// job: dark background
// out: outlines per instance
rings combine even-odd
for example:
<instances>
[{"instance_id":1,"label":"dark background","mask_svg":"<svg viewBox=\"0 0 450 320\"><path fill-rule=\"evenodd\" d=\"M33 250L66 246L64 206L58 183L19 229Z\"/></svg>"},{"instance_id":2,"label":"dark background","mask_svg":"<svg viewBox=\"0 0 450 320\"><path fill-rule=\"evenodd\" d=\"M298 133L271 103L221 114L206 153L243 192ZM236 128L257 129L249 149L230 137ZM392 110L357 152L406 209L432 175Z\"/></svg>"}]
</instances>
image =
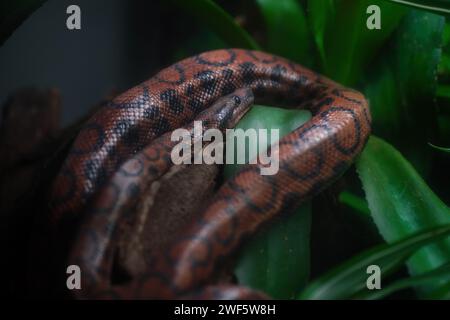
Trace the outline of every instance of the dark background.
<instances>
[{"instance_id":1,"label":"dark background","mask_svg":"<svg viewBox=\"0 0 450 320\"><path fill-rule=\"evenodd\" d=\"M159 1L100 0L96 1L80 0L76 1L62 0L49 0L29 17L0 48L0 104L4 104L9 94L22 87L37 86L41 88L55 87L61 92L63 107L62 122L67 125L85 113L87 109L109 94L113 90L123 91L143 81L151 76L165 59L167 46L163 45L163 33L170 32L170 22L166 17L162 22ZM68 30L66 26L66 8L73 3L81 7L81 30Z\"/></svg>"}]
</instances>

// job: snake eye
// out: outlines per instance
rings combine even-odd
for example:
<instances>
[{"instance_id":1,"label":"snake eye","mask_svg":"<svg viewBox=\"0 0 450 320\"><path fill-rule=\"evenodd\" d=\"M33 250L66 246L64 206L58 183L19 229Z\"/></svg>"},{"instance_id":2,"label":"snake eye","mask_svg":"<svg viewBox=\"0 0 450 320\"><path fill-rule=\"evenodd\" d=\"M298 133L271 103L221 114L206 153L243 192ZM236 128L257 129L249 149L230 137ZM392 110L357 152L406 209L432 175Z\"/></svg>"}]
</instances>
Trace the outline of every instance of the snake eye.
<instances>
[{"instance_id":1,"label":"snake eye","mask_svg":"<svg viewBox=\"0 0 450 320\"><path fill-rule=\"evenodd\" d=\"M236 104L240 104L241 102L241 98L240 97L235 95L233 98L235 103Z\"/></svg>"}]
</instances>

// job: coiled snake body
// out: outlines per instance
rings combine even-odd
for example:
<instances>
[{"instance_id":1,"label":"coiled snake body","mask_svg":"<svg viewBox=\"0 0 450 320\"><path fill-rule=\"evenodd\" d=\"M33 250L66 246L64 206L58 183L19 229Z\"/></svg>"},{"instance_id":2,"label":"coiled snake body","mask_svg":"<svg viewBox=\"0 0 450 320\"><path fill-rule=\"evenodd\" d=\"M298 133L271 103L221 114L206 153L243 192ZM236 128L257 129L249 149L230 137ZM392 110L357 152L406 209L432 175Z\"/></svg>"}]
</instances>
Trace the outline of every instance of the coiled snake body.
<instances>
[{"instance_id":1,"label":"coiled snake body","mask_svg":"<svg viewBox=\"0 0 450 320\"><path fill-rule=\"evenodd\" d=\"M163 70L151 79L119 96L92 117L78 135L54 185L52 199L52 216L55 226L65 221L81 221L77 237L69 257L70 263L80 265L82 272L82 287L77 297L157 298L199 297L204 298L257 298L265 295L245 288L232 286L208 286L208 280L212 277L220 262L234 252L245 238L274 216L317 194L342 174L364 147L370 132L370 115L367 103L363 96L286 59L261 52L238 49L228 49L203 53L177 63ZM147 274L126 284L114 285L110 282L115 236L119 230L124 208L132 207L140 195L171 168L170 153L174 143L170 141L170 131L183 126L192 131L192 124L186 125L195 119L203 120L211 127L222 129L233 126L245 112L253 101L253 94L256 103L309 109L313 115L311 120L279 141L279 172L274 175L260 175L260 164L246 166L231 179L223 184L206 210L182 232L165 251L154 255Z\"/></svg>"}]
</instances>

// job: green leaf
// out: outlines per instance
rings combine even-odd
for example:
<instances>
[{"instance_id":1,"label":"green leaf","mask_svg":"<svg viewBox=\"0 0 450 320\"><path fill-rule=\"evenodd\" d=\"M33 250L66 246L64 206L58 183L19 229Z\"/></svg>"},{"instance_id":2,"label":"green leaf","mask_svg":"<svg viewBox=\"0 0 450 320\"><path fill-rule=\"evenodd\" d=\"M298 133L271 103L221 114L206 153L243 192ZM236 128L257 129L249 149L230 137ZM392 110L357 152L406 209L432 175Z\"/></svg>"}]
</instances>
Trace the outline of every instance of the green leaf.
<instances>
[{"instance_id":1,"label":"green leaf","mask_svg":"<svg viewBox=\"0 0 450 320\"><path fill-rule=\"evenodd\" d=\"M327 64L325 50L325 33L328 27L333 23L334 17L334 0L308 0L307 4L308 8L308 20L313 32L314 38L316 45L317 51L320 57L320 64L323 70L327 70Z\"/></svg>"},{"instance_id":2,"label":"green leaf","mask_svg":"<svg viewBox=\"0 0 450 320\"><path fill-rule=\"evenodd\" d=\"M357 196L352 193L347 191L344 191L339 194L339 198L338 198L340 202L347 205L348 206L365 215L370 215L370 210L369 210L367 202L362 198Z\"/></svg>"},{"instance_id":3,"label":"green leaf","mask_svg":"<svg viewBox=\"0 0 450 320\"><path fill-rule=\"evenodd\" d=\"M377 227L384 239L388 242L396 241L423 229L450 223L450 210L433 192L405 158L392 146L380 139L372 136L356 163L357 171L361 179L372 216ZM417 275L435 268L450 261L450 239L422 249L413 256L408 262L409 271L413 275Z\"/></svg>"},{"instance_id":4,"label":"green leaf","mask_svg":"<svg viewBox=\"0 0 450 320\"><path fill-rule=\"evenodd\" d=\"M422 286L425 284L427 284L439 281L446 281L450 282L450 263L446 263L446 264L431 271L416 276L410 277L403 279L397 281L385 288L378 290L365 290L362 295L358 295L358 299L365 299L370 300L381 299L391 294L400 290Z\"/></svg>"},{"instance_id":5,"label":"green leaf","mask_svg":"<svg viewBox=\"0 0 450 320\"><path fill-rule=\"evenodd\" d=\"M446 139L449 143L450 133L450 116L439 116L438 119L440 135L443 139Z\"/></svg>"},{"instance_id":6,"label":"green leaf","mask_svg":"<svg viewBox=\"0 0 450 320\"><path fill-rule=\"evenodd\" d=\"M433 145L434 144L429 143L430 146L438 150L443 151L449 153L450 153L450 148L446 148Z\"/></svg>"},{"instance_id":7,"label":"green leaf","mask_svg":"<svg viewBox=\"0 0 450 320\"><path fill-rule=\"evenodd\" d=\"M437 81L437 68L440 58L442 33L445 19L437 15L417 10L409 10L396 31L393 35L390 42L367 77L367 83L363 91L369 99L373 121L373 132L390 141L399 148L421 173L426 173L428 169L430 160L430 151L426 144L435 134L437 127L435 105L435 96Z\"/></svg>"},{"instance_id":8,"label":"green leaf","mask_svg":"<svg viewBox=\"0 0 450 320\"><path fill-rule=\"evenodd\" d=\"M358 81L371 60L379 53L379 50L397 26L405 11L404 7L379 0L357 0L353 1L339 0L335 0L333 19L327 25L323 41L325 48L326 69L324 70L326 74L335 80L345 85L355 85ZM367 19L370 16L365 12L370 5L377 5L380 7L382 14L380 30L369 30L366 25Z\"/></svg>"},{"instance_id":9,"label":"green leaf","mask_svg":"<svg viewBox=\"0 0 450 320\"><path fill-rule=\"evenodd\" d=\"M309 202L296 210L294 214L283 217L273 223L270 228L261 232L254 236L241 255L235 268L235 273L240 284L264 291L273 298L278 299L290 299L294 298L300 288L304 287L309 276L310 270L309 264L310 258L310 252L309 247L310 239L311 217L311 206Z\"/></svg>"},{"instance_id":10,"label":"green leaf","mask_svg":"<svg viewBox=\"0 0 450 320\"><path fill-rule=\"evenodd\" d=\"M430 299L435 299L450 300L450 282L445 285L444 285L435 291L434 291L427 297Z\"/></svg>"},{"instance_id":11,"label":"green leaf","mask_svg":"<svg viewBox=\"0 0 450 320\"><path fill-rule=\"evenodd\" d=\"M304 286L309 276L310 264L309 236L310 232L311 208L310 203L305 203L291 215L282 216L277 220L272 222L269 229L264 230L249 241L242 250L236 265L235 270L239 283L262 290L274 298L286 299L294 297L298 290ZM279 129L279 136L282 137L303 124L311 118L311 114L307 111L301 110L290 110L260 106L254 106L243 118L236 127L245 130L250 128L257 129ZM239 170L240 165L233 164L225 165L225 177L229 178ZM250 154L249 150L246 150L246 162L257 154ZM251 140L251 144L259 142Z\"/></svg>"},{"instance_id":12,"label":"green leaf","mask_svg":"<svg viewBox=\"0 0 450 320\"><path fill-rule=\"evenodd\" d=\"M450 225L436 227L425 231L416 233L406 238L390 244L384 244L368 250L352 258L314 281L303 290L299 297L301 299L343 299L350 298L362 290L366 288L366 283L368 276L367 271L367 267L371 265L376 265L380 267L382 277L385 277L397 269L406 258L420 248L424 246L442 239L450 235Z\"/></svg>"},{"instance_id":13,"label":"green leaf","mask_svg":"<svg viewBox=\"0 0 450 320\"><path fill-rule=\"evenodd\" d=\"M6 0L0 2L0 45L4 43L4 42L25 19L43 4L46 0Z\"/></svg>"},{"instance_id":14,"label":"green leaf","mask_svg":"<svg viewBox=\"0 0 450 320\"><path fill-rule=\"evenodd\" d=\"M386 0L388 1L420 9L440 14L447 14L447 16L450 12L450 2L447 0Z\"/></svg>"},{"instance_id":15,"label":"green leaf","mask_svg":"<svg viewBox=\"0 0 450 320\"><path fill-rule=\"evenodd\" d=\"M311 37L309 29L303 9L300 5L297 0L258 0L256 1L264 18L267 32L267 43L265 47L269 52L282 56L307 66L311 65L313 57L311 53Z\"/></svg>"},{"instance_id":16,"label":"green leaf","mask_svg":"<svg viewBox=\"0 0 450 320\"><path fill-rule=\"evenodd\" d=\"M438 85L436 94L438 97L447 98L447 99L450 98L450 85Z\"/></svg>"},{"instance_id":17,"label":"green leaf","mask_svg":"<svg viewBox=\"0 0 450 320\"><path fill-rule=\"evenodd\" d=\"M243 48L259 50L259 46L247 32L237 24L231 16L211 0L191 0L187 1L183 0L169 0L174 4L184 11L202 22L207 27L213 31L226 42L229 46Z\"/></svg>"},{"instance_id":18,"label":"green leaf","mask_svg":"<svg viewBox=\"0 0 450 320\"><path fill-rule=\"evenodd\" d=\"M440 81L443 77L447 84L450 74L450 24L445 22L442 38L442 55L438 70L439 71ZM449 97L449 89L450 89L447 85L445 88L438 89L438 94L443 93L445 97Z\"/></svg>"}]
</instances>

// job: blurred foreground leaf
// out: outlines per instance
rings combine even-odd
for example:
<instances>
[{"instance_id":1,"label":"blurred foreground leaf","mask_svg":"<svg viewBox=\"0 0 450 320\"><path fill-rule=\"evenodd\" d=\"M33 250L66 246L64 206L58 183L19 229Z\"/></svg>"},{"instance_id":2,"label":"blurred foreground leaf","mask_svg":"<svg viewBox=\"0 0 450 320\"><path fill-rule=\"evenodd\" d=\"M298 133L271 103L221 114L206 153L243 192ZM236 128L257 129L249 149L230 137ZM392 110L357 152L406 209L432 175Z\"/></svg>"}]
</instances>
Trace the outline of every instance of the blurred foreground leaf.
<instances>
[{"instance_id":1,"label":"blurred foreground leaf","mask_svg":"<svg viewBox=\"0 0 450 320\"><path fill-rule=\"evenodd\" d=\"M231 47L245 48L250 49L259 49L258 45L248 33L236 23L232 17L220 7L211 0L191 0L187 1L183 0L169 0L174 4L184 11L202 22L207 27L213 31Z\"/></svg>"},{"instance_id":2,"label":"blurred foreground leaf","mask_svg":"<svg viewBox=\"0 0 450 320\"><path fill-rule=\"evenodd\" d=\"M302 64L306 66L310 66L313 60L313 56L311 53L311 36L304 12L297 0L256 0L259 6L265 21L267 32L267 45L265 46L269 52L282 56Z\"/></svg>"},{"instance_id":3,"label":"blurred foreground leaf","mask_svg":"<svg viewBox=\"0 0 450 320\"><path fill-rule=\"evenodd\" d=\"M365 299L370 300L381 299L391 294L400 290L422 286L431 283L435 283L439 281L445 281L450 283L450 263L443 264L444 265L426 273L415 276L410 277L403 279L397 281L385 288L381 288L381 290L368 290L363 294L357 297L359 299Z\"/></svg>"},{"instance_id":4,"label":"blurred foreground leaf","mask_svg":"<svg viewBox=\"0 0 450 320\"><path fill-rule=\"evenodd\" d=\"M300 299L345 299L350 298L362 290L367 291L366 282L369 276L366 268L372 265L380 266L382 279L396 270L404 261L407 257L423 246L440 240L450 235L450 224L423 231L415 234L402 240L389 244L384 244L368 250L335 268L311 283L299 296Z\"/></svg>"},{"instance_id":5,"label":"blurred foreground leaf","mask_svg":"<svg viewBox=\"0 0 450 320\"><path fill-rule=\"evenodd\" d=\"M371 213L377 227L384 239L388 242L396 241L424 229L450 223L450 210L433 192L405 158L392 146L380 139L372 136L356 164L357 170L362 182ZM450 239L425 247L412 256L407 263L410 273L416 275L429 271L450 261ZM434 283L435 288L440 284Z\"/></svg>"}]
</instances>

